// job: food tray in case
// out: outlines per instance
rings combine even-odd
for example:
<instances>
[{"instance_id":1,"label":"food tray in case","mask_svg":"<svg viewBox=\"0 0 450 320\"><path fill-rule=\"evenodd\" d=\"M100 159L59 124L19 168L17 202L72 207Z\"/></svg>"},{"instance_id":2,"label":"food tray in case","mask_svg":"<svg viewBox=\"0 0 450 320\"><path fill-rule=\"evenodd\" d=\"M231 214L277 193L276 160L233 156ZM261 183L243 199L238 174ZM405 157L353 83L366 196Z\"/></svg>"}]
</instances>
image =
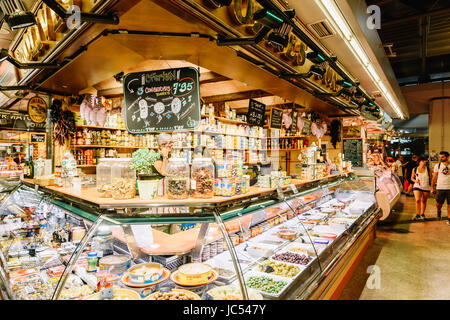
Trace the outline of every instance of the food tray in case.
<instances>
[{"instance_id":1,"label":"food tray in case","mask_svg":"<svg viewBox=\"0 0 450 320\"><path fill-rule=\"evenodd\" d=\"M306 267L302 265L296 264L291 263L282 261L274 260L269 258L269 259L264 260L262 263L268 260L277 263L281 263L294 266L299 267L300 271L295 276L291 277L287 277L263 272L259 270L259 265L254 266L254 267L252 270L252 272L256 272L265 274L269 276L275 276L284 278L292 280L294 280L304 271Z\"/></svg>"},{"instance_id":2,"label":"food tray in case","mask_svg":"<svg viewBox=\"0 0 450 320\"><path fill-rule=\"evenodd\" d=\"M274 259L273 257L277 254L280 254L287 253L287 252L299 255L305 255L307 254L296 253L288 250L287 247L286 247L281 250L277 252L273 255L268 258L269 259L275 261L292 264L305 268L307 267L316 260L316 257L314 256L312 257L308 255L308 256L312 258L310 262L305 265L301 264L297 264L284 261Z\"/></svg>"},{"instance_id":3,"label":"food tray in case","mask_svg":"<svg viewBox=\"0 0 450 320\"><path fill-rule=\"evenodd\" d=\"M258 289L253 288L249 288L261 293L264 297L273 298L278 298L283 295L290 286L291 282L292 283L293 279L274 275L267 274L262 272L249 271L243 275L246 282L250 276L266 277L270 278L276 281L282 281L286 282L286 284L282 289L282 290L275 294L266 292ZM237 280L235 282L237 285Z\"/></svg>"}]
</instances>

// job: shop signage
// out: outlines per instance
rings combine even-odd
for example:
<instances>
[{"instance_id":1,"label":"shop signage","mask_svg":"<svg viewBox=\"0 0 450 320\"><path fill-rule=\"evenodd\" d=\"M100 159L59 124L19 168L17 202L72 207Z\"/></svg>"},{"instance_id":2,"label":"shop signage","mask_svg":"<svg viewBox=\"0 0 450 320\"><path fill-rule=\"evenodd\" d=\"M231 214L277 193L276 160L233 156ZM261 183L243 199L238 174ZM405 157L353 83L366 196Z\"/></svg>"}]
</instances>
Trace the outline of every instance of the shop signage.
<instances>
[{"instance_id":1,"label":"shop signage","mask_svg":"<svg viewBox=\"0 0 450 320\"><path fill-rule=\"evenodd\" d=\"M281 129L282 127L282 119L283 111L282 109L272 108L271 107L270 122L270 128L273 129Z\"/></svg>"},{"instance_id":2,"label":"shop signage","mask_svg":"<svg viewBox=\"0 0 450 320\"><path fill-rule=\"evenodd\" d=\"M312 135L311 134L311 127L312 123L311 121L307 119L303 119L303 122L304 126L303 124L302 134L308 136Z\"/></svg>"},{"instance_id":3,"label":"shop signage","mask_svg":"<svg viewBox=\"0 0 450 320\"><path fill-rule=\"evenodd\" d=\"M247 116L247 122L251 125L259 126L262 127L264 126L265 118L265 104L264 104L250 98L249 105Z\"/></svg>"},{"instance_id":4,"label":"shop signage","mask_svg":"<svg viewBox=\"0 0 450 320\"><path fill-rule=\"evenodd\" d=\"M34 143L41 143L45 142L45 134L31 134L31 142Z\"/></svg>"},{"instance_id":5,"label":"shop signage","mask_svg":"<svg viewBox=\"0 0 450 320\"><path fill-rule=\"evenodd\" d=\"M36 123L41 123L45 121L47 117L47 104L44 99L38 96L34 96L28 101L28 105L27 110L31 120Z\"/></svg>"},{"instance_id":6,"label":"shop signage","mask_svg":"<svg viewBox=\"0 0 450 320\"><path fill-rule=\"evenodd\" d=\"M344 160L347 161L351 161L353 167L363 167L363 158L362 139L347 139L343 140L343 146Z\"/></svg>"},{"instance_id":7,"label":"shop signage","mask_svg":"<svg viewBox=\"0 0 450 320\"><path fill-rule=\"evenodd\" d=\"M357 138L357 139L361 138L361 126L344 126L343 129L343 138Z\"/></svg>"},{"instance_id":8,"label":"shop signage","mask_svg":"<svg viewBox=\"0 0 450 320\"><path fill-rule=\"evenodd\" d=\"M16 113L0 112L0 129L9 129L28 130L26 129L40 130L44 131L46 127L46 122L36 123L31 120L29 115L25 114Z\"/></svg>"},{"instance_id":9,"label":"shop signage","mask_svg":"<svg viewBox=\"0 0 450 320\"><path fill-rule=\"evenodd\" d=\"M126 75L124 79L123 85L125 104L125 121L127 130L131 133L163 132L181 130L193 130L198 128L200 124L200 111L201 105L199 91L199 74L196 68L187 67L187 68L168 69L144 72L131 73Z\"/></svg>"},{"instance_id":10,"label":"shop signage","mask_svg":"<svg viewBox=\"0 0 450 320\"><path fill-rule=\"evenodd\" d=\"M293 109L291 115L292 119L291 132L292 135L295 135L297 131L298 114L298 110Z\"/></svg>"}]
</instances>

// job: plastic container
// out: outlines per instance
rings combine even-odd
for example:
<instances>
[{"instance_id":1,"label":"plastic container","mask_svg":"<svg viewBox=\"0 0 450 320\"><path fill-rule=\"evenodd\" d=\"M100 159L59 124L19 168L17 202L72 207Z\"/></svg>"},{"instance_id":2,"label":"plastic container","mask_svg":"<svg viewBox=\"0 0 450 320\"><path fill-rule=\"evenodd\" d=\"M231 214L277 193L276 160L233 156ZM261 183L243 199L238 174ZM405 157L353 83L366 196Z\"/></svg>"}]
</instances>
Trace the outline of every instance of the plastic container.
<instances>
[{"instance_id":1,"label":"plastic container","mask_svg":"<svg viewBox=\"0 0 450 320\"><path fill-rule=\"evenodd\" d=\"M87 272L90 273L95 273L97 270L97 263L98 259L97 252L88 252L87 259L88 263L87 268Z\"/></svg>"},{"instance_id":2,"label":"plastic container","mask_svg":"<svg viewBox=\"0 0 450 320\"><path fill-rule=\"evenodd\" d=\"M195 158L193 160L191 172L191 184L192 196L195 198L212 198L214 195L214 181L215 177L214 172L214 165L212 162L211 158Z\"/></svg>"},{"instance_id":3,"label":"plastic container","mask_svg":"<svg viewBox=\"0 0 450 320\"><path fill-rule=\"evenodd\" d=\"M113 255L113 241L114 239L110 230L106 229L102 230L99 230L96 235L93 239L93 243L92 245L93 249L97 252L99 258L109 255Z\"/></svg>"},{"instance_id":4,"label":"plastic container","mask_svg":"<svg viewBox=\"0 0 450 320\"><path fill-rule=\"evenodd\" d=\"M96 172L96 184L97 190L99 197L104 198L111 198L112 196L111 192L112 178L112 167L114 163L115 158L101 158L97 167Z\"/></svg>"},{"instance_id":5,"label":"plastic container","mask_svg":"<svg viewBox=\"0 0 450 320\"><path fill-rule=\"evenodd\" d=\"M166 170L166 175L165 179L166 183L166 194L169 199L185 199L189 197L189 167L187 162L185 158L170 158Z\"/></svg>"},{"instance_id":6,"label":"plastic container","mask_svg":"<svg viewBox=\"0 0 450 320\"><path fill-rule=\"evenodd\" d=\"M119 200L134 199L136 192L136 171L130 168L131 162L131 158L119 158L115 160L112 166L111 173L111 192L112 196L115 200Z\"/></svg>"}]
</instances>

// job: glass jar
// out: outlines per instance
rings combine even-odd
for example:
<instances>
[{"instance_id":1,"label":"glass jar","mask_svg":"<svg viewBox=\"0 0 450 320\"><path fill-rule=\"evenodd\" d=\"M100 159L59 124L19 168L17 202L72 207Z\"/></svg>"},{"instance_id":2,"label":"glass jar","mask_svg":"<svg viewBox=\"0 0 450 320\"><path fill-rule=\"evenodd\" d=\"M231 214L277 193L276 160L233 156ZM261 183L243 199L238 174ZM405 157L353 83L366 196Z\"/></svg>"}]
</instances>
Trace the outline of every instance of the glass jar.
<instances>
[{"instance_id":1,"label":"glass jar","mask_svg":"<svg viewBox=\"0 0 450 320\"><path fill-rule=\"evenodd\" d=\"M189 168L188 164L184 158L170 158L166 168L166 175L165 179L166 183L166 194L169 199L184 199L188 198L189 194L188 182L189 178Z\"/></svg>"},{"instance_id":2,"label":"glass jar","mask_svg":"<svg viewBox=\"0 0 450 320\"><path fill-rule=\"evenodd\" d=\"M195 198L212 198L214 194L214 181L215 177L214 170L214 166L211 158L195 158L193 160L191 174L191 182L192 196Z\"/></svg>"},{"instance_id":3,"label":"glass jar","mask_svg":"<svg viewBox=\"0 0 450 320\"><path fill-rule=\"evenodd\" d=\"M96 186L99 197L104 198L112 198L111 190L112 166L115 159L111 158L100 158L97 166L96 173Z\"/></svg>"},{"instance_id":4,"label":"glass jar","mask_svg":"<svg viewBox=\"0 0 450 320\"><path fill-rule=\"evenodd\" d=\"M114 161L112 166L111 173L111 191L112 197L116 200L134 199L136 192L136 171L130 168L131 162L131 158L119 158Z\"/></svg>"}]
</instances>

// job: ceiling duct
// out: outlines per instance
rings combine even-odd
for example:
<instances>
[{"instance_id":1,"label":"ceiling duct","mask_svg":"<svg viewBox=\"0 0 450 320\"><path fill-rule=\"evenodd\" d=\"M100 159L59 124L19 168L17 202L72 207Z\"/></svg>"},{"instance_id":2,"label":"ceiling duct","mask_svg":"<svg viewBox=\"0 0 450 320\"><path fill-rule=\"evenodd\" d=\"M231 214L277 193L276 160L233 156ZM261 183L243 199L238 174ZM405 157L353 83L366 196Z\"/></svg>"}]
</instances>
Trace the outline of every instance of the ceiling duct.
<instances>
[{"instance_id":1,"label":"ceiling duct","mask_svg":"<svg viewBox=\"0 0 450 320\"><path fill-rule=\"evenodd\" d=\"M335 34L333 30L327 20L322 20L315 23L311 24L308 25L308 27L318 39L323 39L334 36Z\"/></svg>"}]
</instances>

